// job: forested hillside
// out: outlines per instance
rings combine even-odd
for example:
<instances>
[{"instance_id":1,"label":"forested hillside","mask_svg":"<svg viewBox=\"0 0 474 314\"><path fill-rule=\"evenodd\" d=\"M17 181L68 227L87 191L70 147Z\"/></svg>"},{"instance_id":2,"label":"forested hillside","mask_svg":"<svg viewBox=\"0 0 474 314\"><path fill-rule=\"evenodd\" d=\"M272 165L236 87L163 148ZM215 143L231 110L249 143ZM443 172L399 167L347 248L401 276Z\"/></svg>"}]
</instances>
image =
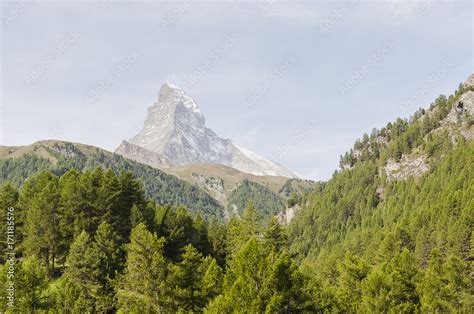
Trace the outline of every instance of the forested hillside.
<instances>
[{"instance_id":1,"label":"forested hillside","mask_svg":"<svg viewBox=\"0 0 474 314\"><path fill-rule=\"evenodd\" d=\"M289 178L278 176L260 176L254 175L237 170L227 166L215 164L193 164L184 166L171 168L163 168L164 171L186 181L197 185L206 191L220 203L224 207L228 217L237 214L241 214L250 200L254 205L267 219L276 214L280 213L285 210L285 205L293 202L295 198L300 198L308 193L314 187L315 182L298 178Z\"/></svg>"},{"instance_id":2,"label":"forested hillside","mask_svg":"<svg viewBox=\"0 0 474 314\"><path fill-rule=\"evenodd\" d=\"M61 157L51 162L51 156L18 159L26 168L12 165L11 159L3 163L3 175L17 183L3 185L0 190L0 203L3 209L14 207L16 244L15 285L15 303L17 312L138 313L204 312L209 313L309 313L329 312L346 313L413 312L436 313L472 313L474 309L473 254L474 232L474 127L472 118L474 98L473 87L461 85L454 95L437 99L429 109L419 111L408 120L400 119L361 138L341 160L341 167L330 180L316 184L312 191L299 190L289 182L279 193L287 193L292 205L299 204L300 208L287 228L275 219L264 219L266 215L275 213L276 194L250 182L234 193L235 201L248 204L242 214L224 222L217 219L207 220L197 211L191 212L181 206L163 205L164 199L149 198L136 173L117 171L116 161L104 162L75 161L75 167L83 171L61 167ZM0 274L0 312L7 311L9 263L3 259ZM2 241L0 248L2 258L8 249ZM30 177L19 187L16 178ZM6 234L6 225L1 225L0 233ZM6 210L2 210L2 221L6 220Z\"/></svg>"},{"instance_id":3,"label":"forested hillside","mask_svg":"<svg viewBox=\"0 0 474 314\"><path fill-rule=\"evenodd\" d=\"M464 104L473 102L472 86L461 86L451 97L440 96L428 110L420 110L409 120L398 119L381 130L374 130L370 136L366 135L341 160L341 169L326 183L310 194L307 206L296 215L289 228L292 253L310 275L310 286L323 309L345 312L389 312L471 312L474 308L473 290L474 192L474 152L472 112L465 110ZM412 163L415 159L423 162Z\"/></svg>"},{"instance_id":4,"label":"forested hillside","mask_svg":"<svg viewBox=\"0 0 474 314\"><path fill-rule=\"evenodd\" d=\"M258 212L264 217L268 218L277 215L285 206L283 199L264 186L257 183L246 180L244 180L234 188L230 194L228 201L230 208L235 207L236 209L241 211L251 202Z\"/></svg>"},{"instance_id":5,"label":"forested hillside","mask_svg":"<svg viewBox=\"0 0 474 314\"><path fill-rule=\"evenodd\" d=\"M255 312L266 309L274 311L280 308L295 310L312 307L305 296L303 278L288 254L286 236L282 227L273 220L268 225L263 222L259 213L250 205L240 218L233 217L227 226L213 220L210 224L198 215L194 217L183 207L162 206L146 198L140 184L127 172L116 176L113 171L97 168L91 172L68 171L59 177L45 170L29 178L19 190L10 184L4 185L0 191L1 205L6 208L14 207L16 237L15 290L15 302L17 311L98 312L185 312L200 312L206 310L213 313L227 312L233 309L244 309ZM10 263L3 260L4 266L0 267L0 311L12 310L7 305ZM262 283L256 295L250 298L248 293ZM7 250L3 242L0 253L3 258ZM2 211L2 219L6 220L6 211Z\"/></svg>"},{"instance_id":6,"label":"forested hillside","mask_svg":"<svg viewBox=\"0 0 474 314\"><path fill-rule=\"evenodd\" d=\"M42 141L26 147L0 147L0 183L10 182L19 187L28 177L42 170L47 170L57 175L61 175L70 169L76 169L80 171L93 170L97 167L112 169L117 175L122 171L131 171L134 177L140 180L147 196L153 199L160 204L168 204L174 206L184 205L191 210L201 213L205 218L222 217L222 206L204 191L196 186L183 181L162 171L124 158L93 146L59 141Z\"/></svg>"}]
</instances>

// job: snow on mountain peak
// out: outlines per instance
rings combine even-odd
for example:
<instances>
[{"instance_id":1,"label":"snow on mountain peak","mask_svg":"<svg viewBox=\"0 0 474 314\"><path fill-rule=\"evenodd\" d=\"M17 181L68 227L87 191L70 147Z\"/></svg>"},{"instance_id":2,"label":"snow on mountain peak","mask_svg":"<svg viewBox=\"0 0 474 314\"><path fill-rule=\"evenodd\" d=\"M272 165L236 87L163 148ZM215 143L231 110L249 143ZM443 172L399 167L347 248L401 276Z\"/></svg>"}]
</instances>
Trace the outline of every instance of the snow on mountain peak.
<instances>
[{"instance_id":1,"label":"snow on mountain peak","mask_svg":"<svg viewBox=\"0 0 474 314\"><path fill-rule=\"evenodd\" d=\"M196 114L202 115L201 111L195 101L185 93L182 89L175 85L167 82L161 86L158 97L158 104L175 106L181 103L185 108L190 110Z\"/></svg>"},{"instance_id":2,"label":"snow on mountain peak","mask_svg":"<svg viewBox=\"0 0 474 314\"><path fill-rule=\"evenodd\" d=\"M296 175L284 167L252 152L236 145L230 140L221 138L212 130L206 127L205 118L195 101L176 85L169 83L164 83L160 89L157 102L148 108L148 114L141 132L128 141L129 143L158 154L175 165L183 165L195 163L211 163L227 165L242 171L258 175L275 175L289 177L297 177ZM137 160L141 154L127 155L130 150L118 149L117 153L144 163L151 159Z\"/></svg>"},{"instance_id":3,"label":"snow on mountain peak","mask_svg":"<svg viewBox=\"0 0 474 314\"><path fill-rule=\"evenodd\" d=\"M165 88L173 89L182 90L182 89L175 85L175 84L167 82L165 82L162 87L167 87Z\"/></svg>"}]
</instances>

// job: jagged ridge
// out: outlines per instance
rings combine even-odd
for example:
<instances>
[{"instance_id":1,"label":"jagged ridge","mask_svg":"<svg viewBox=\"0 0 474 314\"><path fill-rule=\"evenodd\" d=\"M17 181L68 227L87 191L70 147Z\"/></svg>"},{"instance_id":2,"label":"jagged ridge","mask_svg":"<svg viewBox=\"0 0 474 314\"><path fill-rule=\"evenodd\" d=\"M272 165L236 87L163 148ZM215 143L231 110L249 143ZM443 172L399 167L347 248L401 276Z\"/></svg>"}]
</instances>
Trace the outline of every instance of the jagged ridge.
<instances>
[{"instance_id":1,"label":"jagged ridge","mask_svg":"<svg viewBox=\"0 0 474 314\"><path fill-rule=\"evenodd\" d=\"M116 153L154 167L164 168L173 165L178 166L199 163L209 163L226 165L245 172L257 175L267 175L291 177L298 177L283 166L236 145L229 139L220 138L214 131L206 127L205 118L195 101L182 90L173 84L165 83L159 91L158 101L148 109L148 115L145 121L142 131L128 141L124 141L117 149ZM145 150L140 151L137 146Z\"/></svg>"}]
</instances>

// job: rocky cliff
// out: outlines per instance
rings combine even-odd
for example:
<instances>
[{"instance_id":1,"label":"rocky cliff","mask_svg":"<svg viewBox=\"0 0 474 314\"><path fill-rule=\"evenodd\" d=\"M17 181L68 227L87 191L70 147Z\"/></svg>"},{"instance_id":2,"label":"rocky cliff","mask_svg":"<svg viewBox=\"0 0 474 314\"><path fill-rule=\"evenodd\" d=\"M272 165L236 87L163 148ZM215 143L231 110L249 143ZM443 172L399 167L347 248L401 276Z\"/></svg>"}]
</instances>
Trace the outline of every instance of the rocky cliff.
<instances>
[{"instance_id":1,"label":"rocky cliff","mask_svg":"<svg viewBox=\"0 0 474 314\"><path fill-rule=\"evenodd\" d=\"M236 145L229 139L220 138L214 131L206 127L205 118L195 101L182 90L173 84L166 83L160 89L157 102L150 107L142 131L128 141L123 141L116 153L154 167L164 168L200 163L220 164L232 167L241 171L257 175L266 175L292 177L297 176L283 166Z\"/></svg>"}]
</instances>

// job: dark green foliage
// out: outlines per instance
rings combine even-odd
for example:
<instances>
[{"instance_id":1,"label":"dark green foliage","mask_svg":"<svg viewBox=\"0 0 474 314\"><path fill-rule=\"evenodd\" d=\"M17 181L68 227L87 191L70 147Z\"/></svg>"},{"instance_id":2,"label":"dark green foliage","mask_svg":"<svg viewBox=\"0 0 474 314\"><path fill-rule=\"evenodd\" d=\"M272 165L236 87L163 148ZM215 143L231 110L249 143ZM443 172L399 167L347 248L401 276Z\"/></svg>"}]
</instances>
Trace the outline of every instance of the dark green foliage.
<instances>
[{"instance_id":1,"label":"dark green foliage","mask_svg":"<svg viewBox=\"0 0 474 314\"><path fill-rule=\"evenodd\" d=\"M87 233L84 231L77 236L76 240L72 243L69 254L66 261L68 266L66 271L63 277L63 281L61 285L64 291L73 291L74 293L65 294L64 298L61 303L67 304L67 310L86 312L93 311L95 304L99 297L99 278L101 275L99 250L94 244Z\"/></svg>"},{"instance_id":2,"label":"dark green foliage","mask_svg":"<svg viewBox=\"0 0 474 314\"><path fill-rule=\"evenodd\" d=\"M189 212L184 207L180 207L175 211L169 206L162 207L158 205L155 214L155 221L153 230L155 230L158 236L167 238L167 240L164 246L163 253L166 257L174 261L178 261L181 259L181 255L185 246L191 244L205 256L210 254L212 250L212 246L207 235L207 224L200 218L193 219Z\"/></svg>"},{"instance_id":3,"label":"dark green foliage","mask_svg":"<svg viewBox=\"0 0 474 314\"><path fill-rule=\"evenodd\" d=\"M238 187L233 190L228 198L229 207L236 205L240 212L247 206L249 202L252 202L254 206L263 216L267 218L277 214L285 207L284 204L283 199L264 186L248 180L243 180Z\"/></svg>"},{"instance_id":4,"label":"dark green foliage","mask_svg":"<svg viewBox=\"0 0 474 314\"><path fill-rule=\"evenodd\" d=\"M194 216L183 207L160 206L147 199L139 181L135 180L128 171L117 175L111 170L98 169L81 173L73 169L59 177L47 171L41 172L28 179L19 191L11 185L5 185L0 190L2 207L15 206L16 221L17 255L21 259L14 278L17 289L23 294L16 304L23 310L49 308L61 312L114 312L119 308L124 311L140 309L175 311L202 311L208 302L221 292L222 270L213 256L218 258L221 264L225 265L226 229L216 219L212 224L212 231L208 232L208 222L198 215ZM2 276L6 276L7 264L2 267ZM156 281L162 282L158 292L155 285ZM0 296L4 302L6 297L4 289ZM136 295L141 295L144 299L136 300ZM148 277L144 275L144 268L148 270ZM23 276L23 264L27 275ZM31 261L23 256L31 256Z\"/></svg>"},{"instance_id":5,"label":"dark green foliage","mask_svg":"<svg viewBox=\"0 0 474 314\"><path fill-rule=\"evenodd\" d=\"M290 230L291 249L306 266L314 269L316 279L312 284L315 290L322 291L324 299L319 306L339 311L384 312L391 310L398 312L415 312L421 309L430 312L459 310L469 312L472 302L468 295L472 295L473 280L468 276L472 270L470 262L472 231L474 219L474 141L461 144L438 161L432 164L434 170L417 180L412 179L389 183L385 188L382 199L375 191L380 183L375 168L371 161L356 164L353 169L339 172L320 191L316 191L309 197L311 205L293 219ZM353 254L344 259L346 252ZM430 258L430 252L436 252L434 256Z\"/></svg>"},{"instance_id":6,"label":"dark green foliage","mask_svg":"<svg viewBox=\"0 0 474 314\"><path fill-rule=\"evenodd\" d=\"M446 151L450 147L439 147L443 145L450 146L451 142L446 134L438 134L436 139L437 143L432 143L434 135L432 131L440 126L440 121L445 119L452 107L456 105L461 95L468 90L474 90L474 87L460 86L454 95L447 97L442 95L437 98L428 111L421 109L416 112L409 120L399 118L393 123L388 123L385 127L380 130L374 129L369 137L366 133L361 140L357 140L353 148L343 156L341 156L340 164L341 168L353 167L358 162L364 162L369 160L378 161L383 163L391 158L397 161L404 155L412 153L415 148L422 146L424 151L431 157L435 151ZM467 117L469 126L469 122L472 117Z\"/></svg>"},{"instance_id":7,"label":"dark green foliage","mask_svg":"<svg viewBox=\"0 0 474 314\"><path fill-rule=\"evenodd\" d=\"M337 172L328 182L313 191L308 197L308 205L296 215L290 226L291 250L311 277L307 288L317 301L316 308L325 311L352 312L471 312L473 307L472 250L472 233L474 222L474 142L461 137L451 138L446 129L433 130L446 115L461 93L453 97L439 97L430 112L420 112L408 122L400 119L356 143L353 150L360 152L356 161L352 160L353 152L344 157L341 165L351 168ZM430 170L419 178L408 178L398 181L387 182L382 167L388 158L397 159L420 148L429 158ZM377 144L379 156L372 154L368 147L374 143L377 136L382 136L389 141L385 144ZM449 134L456 134L455 125Z\"/></svg>"},{"instance_id":8,"label":"dark green foliage","mask_svg":"<svg viewBox=\"0 0 474 314\"><path fill-rule=\"evenodd\" d=\"M223 293L216 298L207 306L207 311L211 313L230 313L242 311L253 313L298 312L312 309L309 303L309 297L304 290L304 279L295 263L288 254L283 228L274 221L271 222L268 228L262 228L259 221L253 218L252 208L247 208L244 220L241 225L245 231L240 235L230 229L230 238L243 235L249 232L243 241L235 241L231 253L223 282ZM274 239L276 245L269 245Z\"/></svg>"},{"instance_id":9,"label":"dark green foliage","mask_svg":"<svg viewBox=\"0 0 474 314\"><path fill-rule=\"evenodd\" d=\"M313 181L309 180L298 179L292 178L293 179L288 179L285 183L280 189L278 194L284 197L289 197L293 192L297 194L306 194L310 192L314 187L317 183Z\"/></svg>"},{"instance_id":10,"label":"dark green foliage","mask_svg":"<svg viewBox=\"0 0 474 314\"><path fill-rule=\"evenodd\" d=\"M0 161L1 174L0 179L0 184L7 182L11 182L16 186L20 186L25 180L34 174L51 167L51 164L49 160L34 155L28 154L20 158L1 160Z\"/></svg>"},{"instance_id":11,"label":"dark green foliage","mask_svg":"<svg viewBox=\"0 0 474 314\"><path fill-rule=\"evenodd\" d=\"M102 222L99 226L96 232L94 245L98 252L99 262L99 272L98 281L99 285L98 294L98 299L96 302L96 307L99 311L108 312L112 311L115 307L116 301L114 297L114 281L116 277L123 269L123 259L124 253L120 244L120 240L117 234L107 222Z\"/></svg>"},{"instance_id":12,"label":"dark green foliage","mask_svg":"<svg viewBox=\"0 0 474 314\"><path fill-rule=\"evenodd\" d=\"M118 307L126 312L135 312L139 311L148 312L163 312L169 310L172 306L167 299L170 287L166 283L166 279L168 275L168 262L163 255L164 238L159 238L154 234L150 233L142 223L133 229L130 239L131 242L126 246L127 256L127 261L125 271L123 276L120 280L117 290Z\"/></svg>"},{"instance_id":13,"label":"dark green foliage","mask_svg":"<svg viewBox=\"0 0 474 314\"><path fill-rule=\"evenodd\" d=\"M0 265L0 310L3 314L9 310L14 310L14 312L33 312L41 309L46 310L50 305L46 293L48 286L48 271L35 256L31 256L20 261L15 263L14 278L10 278L8 275L8 264ZM8 306L8 292L9 284L12 280L14 283L14 293L15 297L14 302L14 308Z\"/></svg>"},{"instance_id":14,"label":"dark green foliage","mask_svg":"<svg viewBox=\"0 0 474 314\"><path fill-rule=\"evenodd\" d=\"M31 153L18 158L0 160L0 166L1 171L0 183L11 182L16 186L22 185L26 179L42 170L47 170L57 175L61 176L71 169L77 169L81 171L92 171L99 167L112 170L116 174L123 172L132 172L134 178L139 179L146 194L150 198L163 205L168 204L175 207L181 205L201 214L206 218L221 217L221 205L204 191L196 186L192 185L162 171L124 158L118 155L105 152L97 148L91 148L87 155L76 144L65 142L57 142L51 147L46 147L36 144L35 151L40 148L46 149L57 162L53 163L49 160L35 155Z\"/></svg>"},{"instance_id":15,"label":"dark green foliage","mask_svg":"<svg viewBox=\"0 0 474 314\"><path fill-rule=\"evenodd\" d=\"M53 276L55 269L55 263L57 256L61 254L61 245L59 223L59 198L58 178L47 172L43 172L36 176L29 179L21 191L19 205L27 211L26 215L24 233L25 238L23 244L26 255L35 255L43 259L46 265L50 266L50 275Z\"/></svg>"}]
</instances>

